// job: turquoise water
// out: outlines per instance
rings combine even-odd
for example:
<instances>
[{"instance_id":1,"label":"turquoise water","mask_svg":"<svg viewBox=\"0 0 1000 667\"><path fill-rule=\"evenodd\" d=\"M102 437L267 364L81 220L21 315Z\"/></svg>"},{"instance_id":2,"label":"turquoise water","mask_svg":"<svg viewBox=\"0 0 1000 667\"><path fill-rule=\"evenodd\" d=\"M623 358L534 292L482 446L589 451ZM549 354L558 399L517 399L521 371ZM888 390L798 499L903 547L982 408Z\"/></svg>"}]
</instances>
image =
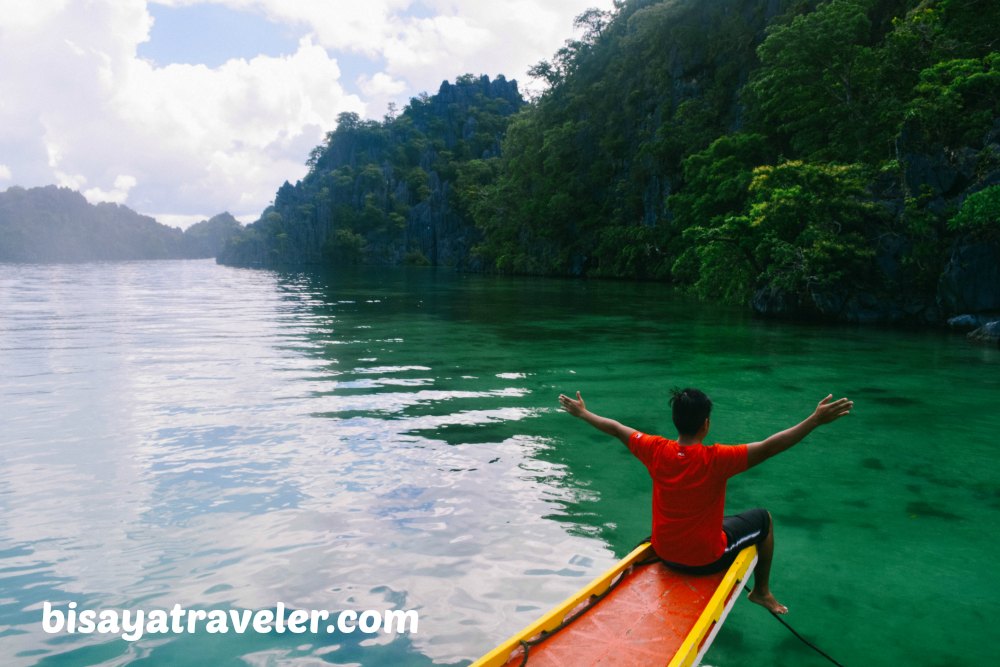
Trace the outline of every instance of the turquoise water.
<instances>
[{"instance_id":1,"label":"turquoise water","mask_svg":"<svg viewBox=\"0 0 1000 667\"><path fill-rule=\"evenodd\" d=\"M795 449L731 481L727 507L767 506L775 517L777 548L773 586L796 628L847 665L993 665L990 638L1000 584L989 541L1000 520L1000 481L994 449L1000 426L1000 353L945 333L779 324L672 296L658 285L466 276L426 269L290 274L241 270L190 261L0 267L0 665L464 665L602 571L649 531L649 483L644 470L622 446L556 410L556 395L580 389L592 409L644 430L672 434L663 396L672 385L701 386L715 399L712 439L726 443L758 439L802 419L828 391L856 399L856 414L814 434ZM43 633L40 614L44 601L100 609L202 608L413 609L420 613L418 633L395 635L162 635L133 642L97 635ZM824 664L762 610L743 601L734 609L705 662L715 666Z\"/></svg>"}]
</instances>

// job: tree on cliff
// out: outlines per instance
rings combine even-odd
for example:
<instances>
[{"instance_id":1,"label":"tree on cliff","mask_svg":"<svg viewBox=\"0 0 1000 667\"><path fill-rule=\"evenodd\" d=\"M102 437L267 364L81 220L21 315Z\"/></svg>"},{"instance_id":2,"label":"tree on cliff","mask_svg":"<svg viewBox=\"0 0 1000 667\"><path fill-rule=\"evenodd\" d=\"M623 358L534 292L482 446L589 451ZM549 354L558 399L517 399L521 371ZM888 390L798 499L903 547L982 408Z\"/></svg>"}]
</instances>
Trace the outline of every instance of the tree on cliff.
<instances>
[{"instance_id":1,"label":"tree on cliff","mask_svg":"<svg viewBox=\"0 0 1000 667\"><path fill-rule=\"evenodd\" d=\"M496 160L509 119L524 103L514 81L464 75L453 83L443 82L436 95L415 97L400 115L390 114L382 121L366 120L353 113L340 113L336 128L327 134L325 143L313 149L308 158L309 173L301 182L281 185L272 206L243 234L232 241L220 257L220 262L247 265L372 263L376 264L427 263L459 265L468 261L470 247L479 234L462 213L467 210L455 189L463 167L473 162Z\"/></svg>"}]
</instances>

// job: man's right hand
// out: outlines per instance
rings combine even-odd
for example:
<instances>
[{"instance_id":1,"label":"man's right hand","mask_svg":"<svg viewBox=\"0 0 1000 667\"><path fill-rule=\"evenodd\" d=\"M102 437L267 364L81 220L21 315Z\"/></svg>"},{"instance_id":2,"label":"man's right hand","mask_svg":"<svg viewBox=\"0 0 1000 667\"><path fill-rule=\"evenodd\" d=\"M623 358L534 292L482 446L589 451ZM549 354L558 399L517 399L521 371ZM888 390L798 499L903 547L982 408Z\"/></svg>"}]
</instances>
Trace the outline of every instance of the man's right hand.
<instances>
[{"instance_id":1,"label":"man's right hand","mask_svg":"<svg viewBox=\"0 0 1000 667\"><path fill-rule=\"evenodd\" d=\"M819 402L813 413L797 425L773 435L761 442L756 442L747 444L748 469L790 448L799 442L817 427L834 421L850 413L854 403L845 397L832 402L833 395L829 394Z\"/></svg>"}]
</instances>

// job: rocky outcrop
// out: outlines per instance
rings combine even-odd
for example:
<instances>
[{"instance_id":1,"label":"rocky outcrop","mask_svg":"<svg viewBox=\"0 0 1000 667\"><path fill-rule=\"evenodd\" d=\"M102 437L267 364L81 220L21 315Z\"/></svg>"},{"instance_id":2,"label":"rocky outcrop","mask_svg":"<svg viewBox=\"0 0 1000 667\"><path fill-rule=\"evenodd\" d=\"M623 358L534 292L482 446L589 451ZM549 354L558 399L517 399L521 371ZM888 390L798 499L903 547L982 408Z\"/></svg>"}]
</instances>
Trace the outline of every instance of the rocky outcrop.
<instances>
[{"instance_id":1,"label":"rocky outcrop","mask_svg":"<svg viewBox=\"0 0 1000 667\"><path fill-rule=\"evenodd\" d=\"M974 314L1000 311L1000 243L980 242L964 239L956 243L939 281L937 303L946 315Z\"/></svg>"},{"instance_id":2,"label":"rocky outcrop","mask_svg":"<svg viewBox=\"0 0 1000 667\"><path fill-rule=\"evenodd\" d=\"M427 264L473 268L470 250L480 237L467 212L456 205L455 186L465 165L497 157L508 120L524 103L515 82L503 78L462 76L455 83L443 82L437 95L414 98L401 115L381 122L363 120L353 114L341 114L337 129L328 135L327 145L317 147L310 158L311 170L303 181L279 187L274 204L254 223L229 241L218 259L219 263L244 266L363 263L376 265Z\"/></svg>"},{"instance_id":3,"label":"rocky outcrop","mask_svg":"<svg viewBox=\"0 0 1000 667\"><path fill-rule=\"evenodd\" d=\"M752 309L758 315L791 319L835 321L862 324L936 323L939 318L939 311L926 299L898 294L878 294L862 290L850 293L831 291L811 291L801 295L772 287L765 287L756 292L751 302Z\"/></svg>"},{"instance_id":4,"label":"rocky outcrop","mask_svg":"<svg viewBox=\"0 0 1000 667\"><path fill-rule=\"evenodd\" d=\"M964 314L948 318L946 322L949 328L958 331L970 332L983 326L991 322L1000 320L1000 312L995 313L974 314Z\"/></svg>"},{"instance_id":5,"label":"rocky outcrop","mask_svg":"<svg viewBox=\"0 0 1000 667\"><path fill-rule=\"evenodd\" d=\"M968 338L973 342L996 345L1000 345L1000 321L993 321L969 333Z\"/></svg>"}]
</instances>

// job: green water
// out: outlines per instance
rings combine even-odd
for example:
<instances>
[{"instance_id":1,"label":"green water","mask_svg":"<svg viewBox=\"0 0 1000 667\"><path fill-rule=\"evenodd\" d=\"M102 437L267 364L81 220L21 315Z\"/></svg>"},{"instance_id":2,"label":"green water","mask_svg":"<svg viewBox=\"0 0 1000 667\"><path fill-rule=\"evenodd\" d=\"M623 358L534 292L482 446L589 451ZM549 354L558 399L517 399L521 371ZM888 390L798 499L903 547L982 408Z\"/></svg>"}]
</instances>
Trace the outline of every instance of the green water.
<instances>
[{"instance_id":1,"label":"green water","mask_svg":"<svg viewBox=\"0 0 1000 667\"><path fill-rule=\"evenodd\" d=\"M598 574L649 532L649 483L644 469L622 446L556 410L557 393L581 390L590 408L640 429L672 435L663 395L673 385L700 386L716 401L711 438L724 443L758 439L802 419L826 392L855 399L856 412L729 484L728 509L767 506L775 517L777 551L772 585L795 627L846 665L992 665L992 620L1000 587L989 542L1000 520L1000 481L994 449L1000 426L1000 353L946 333L781 324L672 296L656 285L468 276L429 270L370 270L302 275L238 270L197 261L0 267L0 665L398 665L465 664ZM277 602L304 609L417 609L421 617L417 634L375 636L167 635L133 642L96 635L47 635L39 627L43 601L95 608L274 608ZM824 664L759 607L738 603L704 662L714 666Z\"/></svg>"}]
</instances>

